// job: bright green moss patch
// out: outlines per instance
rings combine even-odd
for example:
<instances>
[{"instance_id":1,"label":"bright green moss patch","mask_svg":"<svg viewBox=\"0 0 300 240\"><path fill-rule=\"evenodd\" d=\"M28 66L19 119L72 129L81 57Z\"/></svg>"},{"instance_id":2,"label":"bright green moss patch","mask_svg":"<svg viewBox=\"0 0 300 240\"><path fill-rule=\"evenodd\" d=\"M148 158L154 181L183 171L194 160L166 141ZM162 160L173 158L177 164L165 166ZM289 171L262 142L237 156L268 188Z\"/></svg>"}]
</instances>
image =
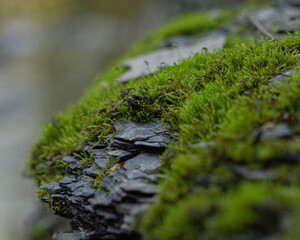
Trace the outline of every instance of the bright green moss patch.
<instances>
[{"instance_id":1,"label":"bright green moss patch","mask_svg":"<svg viewBox=\"0 0 300 240\"><path fill-rule=\"evenodd\" d=\"M295 135L300 135L300 74L295 74L280 86L272 86L267 81L275 75L292 68L299 69L300 49L300 34L275 41L266 39L261 45L253 42L233 44L233 40L223 51L216 51L212 54L203 53L184 60L181 64L166 68L161 72L124 85L116 85L114 81L125 69L121 67L110 70L99 78L83 99L55 117L53 121L45 126L41 137L33 149L29 162L30 172L41 185L38 196L48 199L47 193L43 185L61 179L65 174L65 166L61 161L63 155L74 153L81 156L83 165L94 160L79 147L85 140L103 141L102 136L113 133L113 124L122 119L128 119L139 122L146 122L157 117L168 123L178 135L175 142L169 146L162 158L166 177L159 185L159 203L153 206L143 218L141 229L149 239L246 239L256 239L264 236L275 235L283 239L292 239L299 234L300 214L299 166L300 141L298 136L289 139L257 140L253 137L253 131L269 121L274 125L286 122ZM227 13L223 13L216 19L203 14L188 15L164 28L145 40L127 55L131 56L157 48L164 38L178 34L193 34L205 31L221 26L228 17ZM105 174L104 170L94 180L94 187L99 189L99 183ZM64 212L68 210L55 205L56 210ZM204 143L197 147L196 143Z\"/></svg>"}]
</instances>

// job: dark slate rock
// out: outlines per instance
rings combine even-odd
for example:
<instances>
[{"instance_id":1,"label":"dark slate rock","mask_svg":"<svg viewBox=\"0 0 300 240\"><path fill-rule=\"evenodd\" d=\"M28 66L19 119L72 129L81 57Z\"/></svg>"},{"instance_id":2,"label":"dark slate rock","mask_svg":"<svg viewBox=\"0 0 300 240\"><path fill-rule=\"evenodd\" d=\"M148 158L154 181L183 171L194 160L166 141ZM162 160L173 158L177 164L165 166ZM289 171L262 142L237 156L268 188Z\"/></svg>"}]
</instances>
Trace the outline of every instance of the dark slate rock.
<instances>
[{"instance_id":1,"label":"dark slate rock","mask_svg":"<svg viewBox=\"0 0 300 240\"><path fill-rule=\"evenodd\" d=\"M99 142L95 142L89 141L85 143L83 149L87 152L88 152L92 149L90 148L95 149L102 149L106 147L106 145Z\"/></svg>"},{"instance_id":2,"label":"dark slate rock","mask_svg":"<svg viewBox=\"0 0 300 240\"><path fill-rule=\"evenodd\" d=\"M128 171L130 171L135 169L139 169L144 172L147 172L154 171L160 168L161 164L160 163L160 159L159 154L147 153L141 153L135 157L125 162L124 166L123 167Z\"/></svg>"},{"instance_id":3,"label":"dark slate rock","mask_svg":"<svg viewBox=\"0 0 300 240\"><path fill-rule=\"evenodd\" d=\"M82 173L85 175L93 177L97 177L99 174L99 173L96 169L98 168L96 164L95 166L94 164L89 168L85 168Z\"/></svg>"},{"instance_id":4,"label":"dark slate rock","mask_svg":"<svg viewBox=\"0 0 300 240\"><path fill-rule=\"evenodd\" d=\"M62 161L67 163L70 164L79 164L77 163L81 160L73 156L64 156L62 160Z\"/></svg>"},{"instance_id":5,"label":"dark slate rock","mask_svg":"<svg viewBox=\"0 0 300 240\"><path fill-rule=\"evenodd\" d=\"M171 143L171 138L167 135L157 135L159 136L154 136L144 141L136 141L133 143L137 146L142 146L152 148L166 148L167 145Z\"/></svg>"},{"instance_id":6,"label":"dark slate rock","mask_svg":"<svg viewBox=\"0 0 300 240\"><path fill-rule=\"evenodd\" d=\"M80 164L76 164L72 163L68 165L68 169L70 173L74 172L72 171L81 170L83 169L83 166Z\"/></svg>"},{"instance_id":7,"label":"dark slate rock","mask_svg":"<svg viewBox=\"0 0 300 240\"><path fill-rule=\"evenodd\" d=\"M108 161L110 160L106 158L95 158L95 163L101 170L106 169Z\"/></svg>"},{"instance_id":8,"label":"dark slate rock","mask_svg":"<svg viewBox=\"0 0 300 240\"><path fill-rule=\"evenodd\" d=\"M275 180L277 179L277 175L271 172L263 170L249 170L247 167L235 165L230 165L229 168L230 169L237 175L243 178L253 181L259 181L268 180L270 181Z\"/></svg>"},{"instance_id":9,"label":"dark slate rock","mask_svg":"<svg viewBox=\"0 0 300 240\"><path fill-rule=\"evenodd\" d=\"M85 177L80 178L77 182L71 183L66 185L65 187L73 192L74 191L78 188L84 187L88 187L91 186L92 180Z\"/></svg>"},{"instance_id":10,"label":"dark slate rock","mask_svg":"<svg viewBox=\"0 0 300 240\"><path fill-rule=\"evenodd\" d=\"M63 178L63 179L59 181L59 184L64 185L64 184L68 184L72 183L76 181L76 176L72 175L69 175Z\"/></svg>"},{"instance_id":11,"label":"dark slate rock","mask_svg":"<svg viewBox=\"0 0 300 240\"><path fill-rule=\"evenodd\" d=\"M116 122L115 127L115 128L121 132L118 133L114 136L115 138L127 141L134 141L145 140L155 135L155 134L152 129L154 128L154 123L145 123L147 124L136 123L129 121L125 121L127 122L123 122L123 126L121 128Z\"/></svg>"},{"instance_id":12,"label":"dark slate rock","mask_svg":"<svg viewBox=\"0 0 300 240\"><path fill-rule=\"evenodd\" d=\"M285 82L286 80L286 76L280 74L278 75L273 78L268 80L269 83L271 83L271 85L275 86L279 86L280 84Z\"/></svg>"},{"instance_id":13,"label":"dark slate rock","mask_svg":"<svg viewBox=\"0 0 300 240\"><path fill-rule=\"evenodd\" d=\"M119 157L121 161L122 160L126 160L133 156L133 153L123 150L117 149L118 150L113 150L108 152L108 156L109 154L110 156L115 158Z\"/></svg>"},{"instance_id":14,"label":"dark slate rock","mask_svg":"<svg viewBox=\"0 0 300 240\"><path fill-rule=\"evenodd\" d=\"M139 181L130 180L127 182L123 182L125 183L120 184L120 188L125 191L128 192L134 193L151 194L149 195L157 193L157 191L154 186L153 184Z\"/></svg>"},{"instance_id":15,"label":"dark slate rock","mask_svg":"<svg viewBox=\"0 0 300 240\"><path fill-rule=\"evenodd\" d=\"M134 170L130 171L127 171L126 174L127 178L130 179L136 179L141 178L145 177L144 178L148 176L147 174L138 170Z\"/></svg>"},{"instance_id":16,"label":"dark slate rock","mask_svg":"<svg viewBox=\"0 0 300 240\"><path fill-rule=\"evenodd\" d=\"M290 69L286 71L279 74L272 78L267 81L270 83L271 83L271 85L275 86L279 86L280 84L285 82L287 78L290 78L291 77L293 73L297 73L299 72L295 69Z\"/></svg>"},{"instance_id":17,"label":"dark slate rock","mask_svg":"<svg viewBox=\"0 0 300 240\"><path fill-rule=\"evenodd\" d=\"M111 189L110 188L110 192L108 192L108 197L114 202L121 202L124 198L125 196L126 198L126 195L121 189L119 186L116 186Z\"/></svg>"},{"instance_id":18,"label":"dark slate rock","mask_svg":"<svg viewBox=\"0 0 300 240\"><path fill-rule=\"evenodd\" d=\"M103 191L97 192L96 191L94 198L89 199L89 202L95 209L100 206L101 207L107 207L111 206L111 201L112 203L111 198L110 200L107 196L107 193L102 190Z\"/></svg>"},{"instance_id":19,"label":"dark slate rock","mask_svg":"<svg viewBox=\"0 0 300 240\"><path fill-rule=\"evenodd\" d=\"M49 183L45 185L45 187L50 194L54 194L59 193L63 190L62 189L59 184L58 182L51 182L53 183Z\"/></svg>"},{"instance_id":20,"label":"dark slate rock","mask_svg":"<svg viewBox=\"0 0 300 240\"><path fill-rule=\"evenodd\" d=\"M111 156L109 156L106 149L92 149L91 151L91 155L92 154L94 159L101 158L107 159Z\"/></svg>"},{"instance_id":21,"label":"dark slate rock","mask_svg":"<svg viewBox=\"0 0 300 240\"><path fill-rule=\"evenodd\" d=\"M89 240L90 238L90 234L86 233L58 233L60 234L55 233L53 236L52 240Z\"/></svg>"},{"instance_id":22,"label":"dark slate rock","mask_svg":"<svg viewBox=\"0 0 300 240\"><path fill-rule=\"evenodd\" d=\"M286 123L282 123L280 124L272 126L274 127L268 128L265 125L253 131L252 135L253 137L256 141L261 140L270 140L283 139L290 138L294 135L293 134L289 127Z\"/></svg>"},{"instance_id":23,"label":"dark slate rock","mask_svg":"<svg viewBox=\"0 0 300 240\"><path fill-rule=\"evenodd\" d=\"M110 141L109 146L115 148L124 150L132 152L134 152L138 150L136 146L132 143L127 142L115 139L114 139Z\"/></svg>"},{"instance_id":24,"label":"dark slate rock","mask_svg":"<svg viewBox=\"0 0 300 240\"><path fill-rule=\"evenodd\" d=\"M281 74L287 77L291 77L293 75L291 74L297 73L299 72L295 69L291 69L289 70L288 70L282 73Z\"/></svg>"},{"instance_id":25,"label":"dark slate rock","mask_svg":"<svg viewBox=\"0 0 300 240\"><path fill-rule=\"evenodd\" d=\"M96 212L97 215L103 218L107 221L114 221L118 220L118 216L114 213L107 211L103 209L97 209Z\"/></svg>"},{"instance_id":26,"label":"dark slate rock","mask_svg":"<svg viewBox=\"0 0 300 240\"><path fill-rule=\"evenodd\" d=\"M72 192L73 197L74 196L87 198L91 197L95 194L96 190L90 187L81 187L83 188L79 188Z\"/></svg>"}]
</instances>

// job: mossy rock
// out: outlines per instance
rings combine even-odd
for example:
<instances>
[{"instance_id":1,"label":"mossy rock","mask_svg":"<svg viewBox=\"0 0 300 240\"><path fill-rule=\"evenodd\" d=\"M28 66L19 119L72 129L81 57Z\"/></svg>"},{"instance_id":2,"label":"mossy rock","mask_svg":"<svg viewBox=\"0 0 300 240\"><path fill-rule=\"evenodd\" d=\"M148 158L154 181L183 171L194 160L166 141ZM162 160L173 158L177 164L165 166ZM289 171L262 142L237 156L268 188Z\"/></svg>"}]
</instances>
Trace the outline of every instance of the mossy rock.
<instances>
[{"instance_id":1,"label":"mossy rock","mask_svg":"<svg viewBox=\"0 0 300 240\"><path fill-rule=\"evenodd\" d=\"M239 42L250 32L243 32L237 44L233 40L238 36L236 31L224 50L194 55L177 65L125 85L115 85L115 79L126 70L119 62L100 77L81 100L61 113L57 114L54 121L46 125L40 138L33 148L28 164L31 174L40 186L37 195L41 198L49 196L43 185L62 179L66 174L66 168L62 161L62 156L73 153L79 154L87 162L92 161L89 155L84 155L81 147L85 141L103 141L103 136L114 133L113 125L118 121L126 119L137 122L147 122L156 117L169 124L177 136L176 140L168 146L162 157L163 168L161 171L167 175L159 184L158 203L152 206L136 229L147 239L267 239L295 239L299 236L300 212L300 124L300 34L288 35L278 40L265 39L258 44L253 40ZM211 17L204 13L197 13L185 16L166 27L159 30L136 45L125 57L132 56L155 49L167 37L180 34L193 34L221 27L230 22L230 14L240 11L223 11L218 17ZM267 139L254 133L264 128L271 132L281 123L289 129L291 134ZM275 76L290 69L299 70L287 77L282 83L274 85L268 82ZM94 179L96 189L102 177ZM250 29L251 34L256 29Z\"/></svg>"}]
</instances>

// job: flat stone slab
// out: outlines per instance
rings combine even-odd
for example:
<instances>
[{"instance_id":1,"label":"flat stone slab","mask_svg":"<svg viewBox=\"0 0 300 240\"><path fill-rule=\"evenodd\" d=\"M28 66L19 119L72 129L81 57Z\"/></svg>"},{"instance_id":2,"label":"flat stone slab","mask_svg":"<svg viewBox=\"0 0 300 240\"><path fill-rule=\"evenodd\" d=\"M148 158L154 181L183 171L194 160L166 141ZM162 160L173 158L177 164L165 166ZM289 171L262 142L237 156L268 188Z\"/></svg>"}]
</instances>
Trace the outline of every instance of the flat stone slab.
<instances>
[{"instance_id":1,"label":"flat stone slab","mask_svg":"<svg viewBox=\"0 0 300 240\"><path fill-rule=\"evenodd\" d=\"M136 79L140 78L144 76L152 74L156 72L161 68L167 66L172 66L179 63L183 60L197 53L200 53L206 50L210 53L217 49L223 49L226 39L226 34L221 32L214 32L204 38L202 38L192 43L171 48L166 48L154 51L150 53L126 60L122 63L125 67L129 67L130 69L118 78L118 82L124 83Z\"/></svg>"}]
</instances>

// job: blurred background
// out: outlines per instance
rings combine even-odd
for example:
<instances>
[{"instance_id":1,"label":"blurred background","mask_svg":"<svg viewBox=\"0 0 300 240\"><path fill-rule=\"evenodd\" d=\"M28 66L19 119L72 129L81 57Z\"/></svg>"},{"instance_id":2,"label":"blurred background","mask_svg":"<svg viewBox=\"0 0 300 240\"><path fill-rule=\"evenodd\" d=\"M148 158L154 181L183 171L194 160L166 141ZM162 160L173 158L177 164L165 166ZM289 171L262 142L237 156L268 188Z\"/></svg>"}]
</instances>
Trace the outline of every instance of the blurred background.
<instances>
[{"instance_id":1,"label":"blurred background","mask_svg":"<svg viewBox=\"0 0 300 240\"><path fill-rule=\"evenodd\" d=\"M181 14L191 10L212 8L236 4L242 1L234 0L110 0L55 0L47 1L33 0L29 1L21 0L0 0L0 154L0 240L22 240L33 239L31 235L33 224L40 218L38 210L41 204L35 200L34 189L30 180L23 178L22 173L30 147L39 134L43 124L50 120L52 115L80 97L86 88L92 83L96 76L114 60L128 49L132 43L146 33ZM44 221L44 225L51 224Z\"/></svg>"}]
</instances>

